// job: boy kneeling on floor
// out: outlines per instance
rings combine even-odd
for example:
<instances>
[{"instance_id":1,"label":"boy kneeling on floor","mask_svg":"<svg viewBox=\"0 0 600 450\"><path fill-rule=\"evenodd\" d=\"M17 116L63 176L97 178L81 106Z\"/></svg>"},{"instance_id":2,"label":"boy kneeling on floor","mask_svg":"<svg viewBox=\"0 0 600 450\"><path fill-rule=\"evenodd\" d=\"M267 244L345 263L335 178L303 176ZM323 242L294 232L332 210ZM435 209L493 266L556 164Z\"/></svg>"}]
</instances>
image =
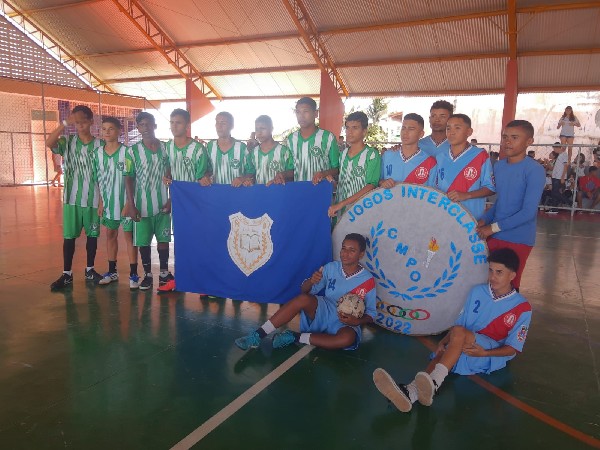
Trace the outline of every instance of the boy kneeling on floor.
<instances>
[{"instance_id":1,"label":"boy kneeling on floor","mask_svg":"<svg viewBox=\"0 0 600 450\"><path fill-rule=\"evenodd\" d=\"M523 349L531 318L531 306L526 299L515 290L512 284L519 267L519 260L517 255L512 249L502 248L491 252L488 258L489 266L488 283L475 286L471 291L462 311L455 324L440 342L431 361L425 371L417 373L414 380L408 384L397 384L383 368L377 368L373 374L373 380L378 390L402 412L410 411L414 402L418 400L422 405L431 406L434 397L448 373L453 372L460 375L468 375L482 373L488 374L502 368Z\"/></svg>"}]
</instances>

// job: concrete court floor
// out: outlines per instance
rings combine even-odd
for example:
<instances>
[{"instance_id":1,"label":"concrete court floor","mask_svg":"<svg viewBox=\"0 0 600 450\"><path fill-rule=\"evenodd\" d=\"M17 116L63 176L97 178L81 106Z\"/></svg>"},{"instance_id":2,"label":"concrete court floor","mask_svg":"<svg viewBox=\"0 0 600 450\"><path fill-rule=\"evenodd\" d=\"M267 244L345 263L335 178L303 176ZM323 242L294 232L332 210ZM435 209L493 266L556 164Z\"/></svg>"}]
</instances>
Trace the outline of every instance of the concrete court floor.
<instances>
[{"instance_id":1,"label":"concrete court floor","mask_svg":"<svg viewBox=\"0 0 600 450\"><path fill-rule=\"evenodd\" d=\"M273 352L268 344L246 354L233 346L233 339L258 325L278 307L219 299L201 299L195 294L172 293L163 296L128 290L125 245L119 251L121 282L104 287L87 286L83 280L85 245L83 237L77 244L74 287L62 293L50 293L49 284L60 275L62 266L61 190L53 187L0 188L0 449L167 449L176 444L301 350L297 346ZM504 370L483 377L450 377L430 408L416 405L409 415L390 408L371 383L372 370L383 365L398 379L408 380L425 365L429 347L437 339L400 336L372 326L367 329L360 349L354 352L331 352L308 348L288 370L208 434L192 448L373 449L566 449L600 448L600 246L600 216L549 217L540 212L538 242L529 260L521 290L533 305L534 317L524 352ZM95 266L102 273L106 268L105 241L101 237Z\"/></svg>"}]
</instances>

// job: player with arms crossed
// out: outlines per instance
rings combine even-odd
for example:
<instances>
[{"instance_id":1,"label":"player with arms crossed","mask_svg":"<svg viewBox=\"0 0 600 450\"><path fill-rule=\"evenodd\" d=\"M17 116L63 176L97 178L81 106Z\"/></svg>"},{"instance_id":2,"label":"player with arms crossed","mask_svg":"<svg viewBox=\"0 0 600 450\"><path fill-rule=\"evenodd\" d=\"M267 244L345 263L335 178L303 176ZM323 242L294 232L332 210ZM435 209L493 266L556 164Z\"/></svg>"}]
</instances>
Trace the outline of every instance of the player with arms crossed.
<instances>
[{"instance_id":1,"label":"player with arms crossed","mask_svg":"<svg viewBox=\"0 0 600 450\"><path fill-rule=\"evenodd\" d=\"M118 232L120 225L124 230L130 267L130 275L129 280L131 289L137 289L139 285L137 254L137 249L133 245L133 222L130 217L123 216L121 211L126 211L125 200L125 181L123 175L127 150L126 146L117 141L121 132L121 123L116 117L103 117L102 122L102 132L105 144L97 148L94 153L93 165L94 179L98 184L101 196L98 211L101 223L107 230L107 243L108 271L98 283L104 285L118 280L117 265L118 243Z\"/></svg>"},{"instance_id":2,"label":"player with arms crossed","mask_svg":"<svg viewBox=\"0 0 600 450\"><path fill-rule=\"evenodd\" d=\"M199 173L199 183L203 186L209 186L214 183L217 184L230 184L235 187L241 186L248 179L244 175L244 171L247 155L246 144L231 137L231 132L234 126L234 117L228 112L221 112L216 115L215 128L219 139L210 141L207 145L208 169L203 174Z\"/></svg>"},{"instance_id":3,"label":"player with arms crossed","mask_svg":"<svg viewBox=\"0 0 600 450\"><path fill-rule=\"evenodd\" d=\"M419 139L424 135L424 120L419 114L409 113L403 117L401 132L401 138L402 144L399 149L389 150L384 153L382 158L381 179L378 186L388 189L393 188L396 184L404 182L432 186L435 184L436 165L437 163L435 157L429 155L423 151L419 146Z\"/></svg>"},{"instance_id":4,"label":"player with arms crossed","mask_svg":"<svg viewBox=\"0 0 600 450\"><path fill-rule=\"evenodd\" d=\"M318 116L317 104L312 98L304 97L297 101L295 111L300 130L289 135L287 139L288 147L292 152L294 160L294 181L312 181L315 185L325 179L332 181L337 176L339 169L339 151L336 137L330 132L317 127L315 121Z\"/></svg>"},{"instance_id":5,"label":"player with arms crossed","mask_svg":"<svg viewBox=\"0 0 600 450\"><path fill-rule=\"evenodd\" d=\"M51 290L61 290L73 283L72 264L75 251L75 239L81 234L81 230L85 229L86 237L87 265L84 276L87 281L98 283L103 277L93 269L97 248L97 240L100 230L98 213L99 195L97 184L93 179L93 153L96 148L102 145L102 140L93 137L90 130L93 123L93 112L88 106L79 105L74 107L69 117L48 136L46 144L54 154L62 155L64 163L63 222L63 257L64 265L63 274L51 284ZM61 136L67 125L75 126L77 134L73 135Z\"/></svg>"},{"instance_id":6,"label":"player with arms crossed","mask_svg":"<svg viewBox=\"0 0 600 450\"><path fill-rule=\"evenodd\" d=\"M167 154L163 143L155 137L156 122L152 114L145 112L140 112L136 118L138 130L142 136L142 140L130 148L126 156L125 179L128 211L127 216L134 218L134 245L139 247L145 275L139 286L140 290L149 290L153 284L153 278L151 266L151 246L152 238L156 237L160 268L159 285L163 285L175 277L168 271L169 245L171 238L171 206L166 186L163 181L167 166Z\"/></svg>"},{"instance_id":7,"label":"player with arms crossed","mask_svg":"<svg viewBox=\"0 0 600 450\"><path fill-rule=\"evenodd\" d=\"M364 195L378 186L381 169L381 157L377 149L372 148L364 143L368 128L368 118L365 113L358 111L348 115L345 122L346 140L349 146L342 153L340 160L340 171L335 203L329 208L328 213L330 217L335 217L339 212L343 213L348 205L352 204Z\"/></svg>"},{"instance_id":8,"label":"player with arms crossed","mask_svg":"<svg viewBox=\"0 0 600 450\"><path fill-rule=\"evenodd\" d=\"M272 136L273 130L273 126L272 119L266 115L261 115L255 121L255 139L260 143L247 156L245 172L248 178L245 184L247 185L255 183L268 185L275 184L285 184L286 181L293 181L294 164L292 154L288 147L274 141Z\"/></svg>"},{"instance_id":9,"label":"player with arms crossed","mask_svg":"<svg viewBox=\"0 0 600 450\"><path fill-rule=\"evenodd\" d=\"M289 322L299 313L301 314L300 329L302 333L296 333L289 330L274 335L273 348L280 348L295 343L309 344L328 349L357 349L361 339L361 325L371 323L376 313L376 301L375 282L371 274L358 263L366 251L366 241L363 235L352 233L345 236L340 253L340 261L333 261L322 267L301 284L301 294L283 305L272 317L259 328L246 336L236 339L235 344L243 350L259 347L262 338ZM338 312L337 305L338 299L348 293L354 293L363 299L365 304L364 313L360 318Z\"/></svg>"},{"instance_id":10,"label":"player with arms crossed","mask_svg":"<svg viewBox=\"0 0 600 450\"><path fill-rule=\"evenodd\" d=\"M406 385L396 383L385 369L379 368L373 372L373 380L378 390L402 412L410 411L414 402L418 400L423 406L430 406L435 396L449 372L464 375L483 373L487 374L505 367L507 363L522 351L527 335L531 318L531 304L515 290L511 283L516 276L519 265L518 255L512 250L505 248L492 251L489 256L489 270L488 283L475 286L471 291L462 311L455 324L440 342L431 361L425 371L418 372L412 382Z\"/></svg>"},{"instance_id":11,"label":"player with arms crossed","mask_svg":"<svg viewBox=\"0 0 600 450\"><path fill-rule=\"evenodd\" d=\"M452 114L448 120L446 131L450 149L437 155L437 166L436 187L446 193L452 202L458 202L473 215L476 220L480 220L485 208L485 199L494 193L495 189L493 179L491 162L487 153L484 149L473 146L468 142L468 138L472 135L471 120L466 114Z\"/></svg>"},{"instance_id":12,"label":"player with arms crossed","mask_svg":"<svg viewBox=\"0 0 600 450\"><path fill-rule=\"evenodd\" d=\"M189 112L185 110L177 108L170 115L170 128L174 138L170 140L166 143L167 158L167 164L166 173L163 181L169 187L173 180L180 181L194 182L203 176L208 166L208 160L204 146L199 142L189 136L191 122L191 118ZM165 292L174 291L176 287L175 278L170 278L158 288L158 292Z\"/></svg>"},{"instance_id":13,"label":"player with arms crossed","mask_svg":"<svg viewBox=\"0 0 600 450\"><path fill-rule=\"evenodd\" d=\"M520 284L521 276L530 253L535 243L538 205L540 201L545 184L545 172L543 166L532 158L527 157L527 148L534 142L534 128L530 122L523 120L513 120L507 124L502 134L502 143L506 158L497 161L494 167L497 197L495 203L486 211L478 222L477 230L480 237L487 240L487 244L490 251L500 248L510 248L516 252L519 258L519 269L512 283L518 291Z\"/></svg>"}]
</instances>

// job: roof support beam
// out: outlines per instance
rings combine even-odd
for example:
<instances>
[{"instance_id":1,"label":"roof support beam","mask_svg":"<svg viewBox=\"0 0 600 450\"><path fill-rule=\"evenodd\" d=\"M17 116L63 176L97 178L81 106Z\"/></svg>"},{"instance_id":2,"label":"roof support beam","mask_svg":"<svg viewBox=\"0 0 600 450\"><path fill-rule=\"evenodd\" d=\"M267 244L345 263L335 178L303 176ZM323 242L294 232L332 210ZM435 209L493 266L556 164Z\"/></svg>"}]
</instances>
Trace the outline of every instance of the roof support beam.
<instances>
[{"instance_id":1,"label":"roof support beam","mask_svg":"<svg viewBox=\"0 0 600 450\"><path fill-rule=\"evenodd\" d=\"M103 89L114 93L114 90L94 74L78 60L46 33L42 30L25 14L19 10L11 3L5 0L0 0L0 7L4 16L39 45L77 77L90 87L97 90Z\"/></svg>"},{"instance_id":2,"label":"roof support beam","mask_svg":"<svg viewBox=\"0 0 600 450\"><path fill-rule=\"evenodd\" d=\"M111 0L118 8L150 42L156 50L160 52L171 65L180 73L182 77L198 84L201 91L205 95L211 93L220 100L221 96L216 90L204 77L200 72L177 46L141 6L137 0Z\"/></svg>"},{"instance_id":3,"label":"roof support beam","mask_svg":"<svg viewBox=\"0 0 600 450\"><path fill-rule=\"evenodd\" d=\"M317 64L321 70L327 73L337 91L348 97L348 91L323 42L306 8L301 0L283 0L284 4L304 41L309 51L313 56Z\"/></svg>"},{"instance_id":4,"label":"roof support beam","mask_svg":"<svg viewBox=\"0 0 600 450\"><path fill-rule=\"evenodd\" d=\"M97 3L105 0L83 0L81 1L56 5L39 8L21 11L23 12L21 13L29 16L39 13L56 10L81 6L85 6L90 4ZM9 17L13 17L17 13L9 14Z\"/></svg>"}]
</instances>

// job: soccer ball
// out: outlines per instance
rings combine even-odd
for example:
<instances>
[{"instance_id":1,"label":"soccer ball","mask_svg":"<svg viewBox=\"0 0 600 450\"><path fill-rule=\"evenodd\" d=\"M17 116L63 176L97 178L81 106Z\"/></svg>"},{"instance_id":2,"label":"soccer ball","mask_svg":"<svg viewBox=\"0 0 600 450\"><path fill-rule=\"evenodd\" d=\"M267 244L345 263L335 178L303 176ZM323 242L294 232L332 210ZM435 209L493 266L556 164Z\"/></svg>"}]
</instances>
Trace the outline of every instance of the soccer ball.
<instances>
[{"instance_id":1,"label":"soccer ball","mask_svg":"<svg viewBox=\"0 0 600 450\"><path fill-rule=\"evenodd\" d=\"M365 306L364 300L358 295L353 293L347 293L338 299L337 304L337 312L345 315L349 315L357 318L361 318L364 314Z\"/></svg>"}]
</instances>

